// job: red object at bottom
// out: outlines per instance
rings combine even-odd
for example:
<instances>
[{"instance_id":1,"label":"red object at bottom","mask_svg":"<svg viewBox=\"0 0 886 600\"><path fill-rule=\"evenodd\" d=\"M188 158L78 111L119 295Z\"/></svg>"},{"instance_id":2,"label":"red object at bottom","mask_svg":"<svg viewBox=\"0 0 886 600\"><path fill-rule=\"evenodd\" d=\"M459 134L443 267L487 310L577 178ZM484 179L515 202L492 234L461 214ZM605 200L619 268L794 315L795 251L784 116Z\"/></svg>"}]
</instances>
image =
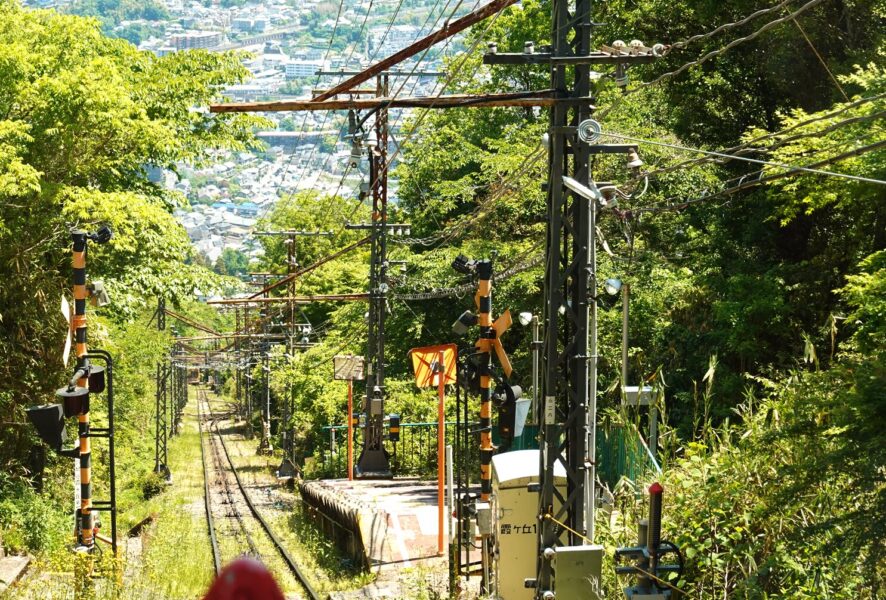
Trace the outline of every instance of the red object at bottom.
<instances>
[{"instance_id":1,"label":"red object at bottom","mask_svg":"<svg viewBox=\"0 0 886 600\"><path fill-rule=\"evenodd\" d=\"M247 558L240 558L226 566L215 580L203 600L284 600L284 596L273 577L263 564L255 560Z\"/></svg>"}]
</instances>

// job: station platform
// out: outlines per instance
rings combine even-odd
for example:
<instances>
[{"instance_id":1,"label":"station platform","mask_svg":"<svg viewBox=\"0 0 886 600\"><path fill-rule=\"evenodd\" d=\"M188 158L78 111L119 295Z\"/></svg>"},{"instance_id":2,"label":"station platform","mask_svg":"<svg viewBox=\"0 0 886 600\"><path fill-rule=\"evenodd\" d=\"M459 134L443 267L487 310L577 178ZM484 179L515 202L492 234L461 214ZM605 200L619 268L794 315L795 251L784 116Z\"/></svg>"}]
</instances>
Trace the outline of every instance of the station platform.
<instances>
[{"instance_id":1,"label":"station platform","mask_svg":"<svg viewBox=\"0 0 886 600\"><path fill-rule=\"evenodd\" d=\"M299 487L305 506L328 537L355 560L372 570L383 570L391 565L400 568L413 566L417 563L438 558L437 550L438 516L436 482L409 478L388 480L354 480L340 479L305 481L300 483ZM447 535L445 518L444 523L444 540L448 539Z\"/></svg>"}]
</instances>

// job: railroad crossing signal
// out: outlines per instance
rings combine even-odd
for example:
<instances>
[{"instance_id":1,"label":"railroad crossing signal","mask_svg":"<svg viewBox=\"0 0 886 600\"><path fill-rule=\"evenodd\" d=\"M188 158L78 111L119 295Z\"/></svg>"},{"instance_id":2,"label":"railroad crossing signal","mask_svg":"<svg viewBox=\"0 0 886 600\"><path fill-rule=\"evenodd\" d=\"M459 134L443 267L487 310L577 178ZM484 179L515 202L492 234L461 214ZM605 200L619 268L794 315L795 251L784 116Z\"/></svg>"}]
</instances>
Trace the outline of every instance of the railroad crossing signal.
<instances>
[{"instance_id":1,"label":"railroad crossing signal","mask_svg":"<svg viewBox=\"0 0 886 600\"><path fill-rule=\"evenodd\" d=\"M456 383L456 372L457 346L453 344L445 344L412 349L409 353L412 361L417 387L435 387L439 385L439 376L444 376L444 385ZM443 369L439 365L441 355L443 362Z\"/></svg>"}]
</instances>

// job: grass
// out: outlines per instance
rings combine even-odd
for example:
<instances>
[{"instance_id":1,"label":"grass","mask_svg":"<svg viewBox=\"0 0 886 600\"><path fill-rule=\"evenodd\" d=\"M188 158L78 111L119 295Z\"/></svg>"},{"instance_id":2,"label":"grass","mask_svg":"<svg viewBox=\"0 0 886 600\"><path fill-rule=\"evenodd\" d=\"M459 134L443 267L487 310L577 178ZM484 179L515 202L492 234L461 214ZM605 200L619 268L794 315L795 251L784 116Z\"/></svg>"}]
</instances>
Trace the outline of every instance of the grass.
<instances>
[{"instance_id":1,"label":"grass","mask_svg":"<svg viewBox=\"0 0 886 600\"><path fill-rule=\"evenodd\" d=\"M163 600L200 598L208 588L214 575L202 502L203 486L199 439L195 417L195 406L186 408L181 434L169 441L169 465L174 478L173 484L161 494L148 500L138 500L138 494L130 490L123 491L130 500L127 511L120 516L119 530L122 558L117 578L111 574L110 553L106 548L98 570L111 576L93 579L84 586L78 583L77 573L83 570L74 554L67 554L62 565L36 564L31 575L6 592L4 598L54 600L112 599ZM143 545L141 557L126 556L126 530L148 516L155 517L142 536ZM125 575L122 585L114 585L122 569ZM61 567L65 571L53 571L52 566Z\"/></svg>"}]
</instances>

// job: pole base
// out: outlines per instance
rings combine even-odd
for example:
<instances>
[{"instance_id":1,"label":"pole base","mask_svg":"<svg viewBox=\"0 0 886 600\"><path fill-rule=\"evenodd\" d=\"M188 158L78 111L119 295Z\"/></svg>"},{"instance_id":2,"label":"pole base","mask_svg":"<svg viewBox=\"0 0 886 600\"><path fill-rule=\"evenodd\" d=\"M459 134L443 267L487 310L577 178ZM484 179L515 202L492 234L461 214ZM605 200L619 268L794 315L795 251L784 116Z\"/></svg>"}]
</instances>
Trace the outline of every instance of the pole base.
<instances>
[{"instance_id":1,"label":"pole base","mask_svg":"<svg viewBox=\"0 0 886 600\"><path fill-rule=\"evenodd\" d=\"M355 464L354 475L356 479L392 479L393 475L391 471L387 453L382 449L364 449L359 458L357 466Z\"/></svg>"}]
</instances>

